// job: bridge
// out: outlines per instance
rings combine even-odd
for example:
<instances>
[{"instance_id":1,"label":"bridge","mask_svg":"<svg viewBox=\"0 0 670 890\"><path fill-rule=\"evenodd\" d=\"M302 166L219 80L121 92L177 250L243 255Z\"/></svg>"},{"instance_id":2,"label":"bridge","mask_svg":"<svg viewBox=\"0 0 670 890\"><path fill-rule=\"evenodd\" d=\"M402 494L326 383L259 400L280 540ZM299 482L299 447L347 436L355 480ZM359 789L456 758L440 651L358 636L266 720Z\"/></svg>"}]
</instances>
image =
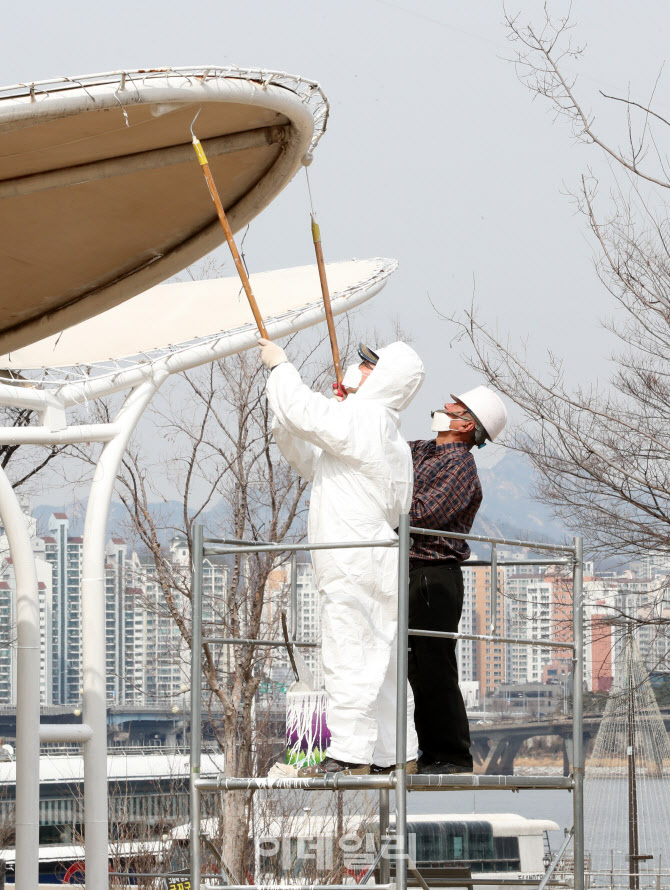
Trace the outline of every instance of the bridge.
<instances>
[{"instance_id":1,"label":"bridge","mask_svg":"<svg viewBox=\"0 0 670 890\"><path fill-rule=\"evenodd\" d=\"M513 775L515 759L522 745L526 740L537 737L558 736L563 740L563 775L569 775L572 750L572 720L567 718L522 722L506 722L470 725L473 758L487 775ZM584 750L588 753L591 740L595 738L602 720L602 715L589 715L584 717L583 730ZM670 732L670 712L662 712L666 730Z\"/></svg>"},{"instance_id":2,"label":"bridge","mask_svg":"<svg viewBox=\"0 0 670 890\"><path fill-rule=\"evenodd\" d=\"M472 753L476 764L488 775L513 775L515 760L524 742L531 738L557 736L563 740L563 774L568 775L571 761L572 735L572 723L569 717L559 718L524 722L470 723ZM111 745L120 740L128 744L153 744L159 746L173 744L178 740L185 741L183 737L190 728L189 712L174 714L165 707L151 708L144 706L110 706L108 708L108 738ZM0 739L15 739L15 707L0 706ZM42 709L42 721L74 723L72 706L49 706ZM591 741L595 738L602 719L602 714L584 716L584 750L588 753ZM203 729L204 738L212 738L209 719L205 719ZM664 709L662 713L666 729L670 732L670 712ZM276 726L278 746L283 738L283 727Z\"/></svg>"},{"instance_id":3,"label":"bridge","mask_svg":"<svg viewBox=\"0 0 670 890\"><path fill-rule=\"evenodd\" d=\"M188 710L184 713L180 699L177 712L173 712L169 706L156 707L152 708L145 705L107 705L107 731L109 744L121 743L140 745L157 745L174 744L178 735L183 743L184 730L189 728L190 721ZM42 706L40 710L40 722L57 723L76 723L82 720L80 708L71 704ZM16 707L4 705L0 707L0 739L14 741L16 734ZM203 734L205 738L211 738L211 729L209 717L203 719Z\"/></svg>"}]
</instances>

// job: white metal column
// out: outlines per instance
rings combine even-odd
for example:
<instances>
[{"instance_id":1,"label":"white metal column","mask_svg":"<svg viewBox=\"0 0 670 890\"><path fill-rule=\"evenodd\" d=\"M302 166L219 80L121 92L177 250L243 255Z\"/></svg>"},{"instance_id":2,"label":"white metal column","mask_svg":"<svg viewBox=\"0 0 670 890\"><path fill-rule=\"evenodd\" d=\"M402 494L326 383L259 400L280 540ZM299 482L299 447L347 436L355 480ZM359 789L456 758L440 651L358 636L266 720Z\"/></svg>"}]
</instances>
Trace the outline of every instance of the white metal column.
<instances>
[{"instance_id":1,"label":"white metal column","mask_svg":"<svg viewBox=\"0 0 670 890\"><path fill-rule=\"evenodd\" d=\"M17 590L17 689L16 740L16 886L24 890L37 890L39 862L35 854L39 845L39 777L40 665L39 598L35 561L27 525L15 493L4 471L0 467L0 513L8 540L14 565Z\"/></svg>"},{"instance_id":2,"label":"white metal column","mask_svg":"<svg viewBox=\"0 0 670 890\"><path fill-rule=\"evenodd\" d=\"M105 561L105 543L109 510L119 469L126 447L138 421L159 386L168 375L164 371L159 377L147 380L129 393L115 421L119 433L104 446L96 467L88 501L83 540L82 607L83 720L92 730L90 739L84 743L84 800L86 885L97 890L105 890L109 887L108 861L107 729L106 718Z\"/></svg>"}]
</instances>

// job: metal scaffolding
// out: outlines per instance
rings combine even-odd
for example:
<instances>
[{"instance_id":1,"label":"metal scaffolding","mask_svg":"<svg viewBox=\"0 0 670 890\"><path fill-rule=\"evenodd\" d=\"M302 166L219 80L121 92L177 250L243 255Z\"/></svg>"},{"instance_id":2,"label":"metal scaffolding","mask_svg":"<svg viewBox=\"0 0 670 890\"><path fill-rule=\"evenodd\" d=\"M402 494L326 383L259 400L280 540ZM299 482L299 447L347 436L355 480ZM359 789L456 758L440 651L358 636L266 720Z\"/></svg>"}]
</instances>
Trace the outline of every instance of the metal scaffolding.
<instances>
[{"instance_id":1,"label":"metal scaffolding","mask_svg":"<svg viewBox=\"0 0 670 890\"><path fill-rule=\"evenodd\" d=\"M584 890L584 822L583 675L584 653L583 620L583 538L574 536L572 546L437 531L412 527L408 514L400 517L397 540L287 544L239 541L205 538L202 525L193 526L191 682L190 817L190 870L191 890L200 890L202 877L201 846L201 797L207 793L257 789L348 790L377 789L380 796L380 834L383 839L389 833L390 791L395 791L395 871L392 882L390 859L378 855L381 883L376 885L384 890L407 890L408 868L417 876L416 868L407 855L407 790L527 790L532 789L565 790L573 792L573 825L541 881L537 882L538 890L547 886L569 843L573 839L574 890ZM224 644L246 642L262 645L285 645L281 640L235 640L227 638L202 638L203 564L205 556L274 552L290 554L291 637L294 646L315 646L295 640L297 630L296 552L358 548L386 547L398 549L398 599L396 737L396 767L390 774L352 775L331 774L315 778L276 778L220 776L206 779L200 777L201 755L202 644L207 642ZM406 775L408 648L405 641L412 635L471 640L572 651L572 689L573 711L571 774L566 777L473 775ZM491 544L491 561L475 560L464 565L491 565L491 623L488 635L417 630L408 627L410 535L431 535ZM573 582L573 642L539 639L522 639L496 635L497 568L516 565L553 565L571 567ZM553 558L542 559L498 560L498 545L517 547L554 554ZM337 890L337 885L309 885L314 890ZM227 890L249 890L249 885L225 884ZM527 880L505 880L504 884L529 886ZM476 879L466 879L465 884L483 883ZM418 875L419 884L426 885Z\"/></svg>"}]
</instances>

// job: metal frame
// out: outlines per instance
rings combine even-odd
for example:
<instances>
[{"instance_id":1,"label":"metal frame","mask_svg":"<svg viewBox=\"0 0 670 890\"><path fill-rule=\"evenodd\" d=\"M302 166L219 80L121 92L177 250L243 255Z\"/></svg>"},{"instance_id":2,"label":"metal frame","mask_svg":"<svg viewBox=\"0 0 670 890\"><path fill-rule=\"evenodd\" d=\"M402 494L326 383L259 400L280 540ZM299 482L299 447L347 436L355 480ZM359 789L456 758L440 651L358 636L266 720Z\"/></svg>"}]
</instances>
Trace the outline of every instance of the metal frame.
<instances>
[{"instance_id":1,"label":"metal frame","mask_svg":"<svg viewBox=\"0 0 670 890\"><path fill-rule=\"evenodd\" d=\"M190 826L190 877L192 890L200 890L201 857L200 842L201 823L200 806L202 793L259 789L345 790L350 789L378 789L380 796L380 833L383 838L389 831L389 792L394 789L396 796L396 851L405 853L407 827L406 790L475 789L480 788L517 791L532 789L568 790L573 792L573 825L569 831L574 843L574 890L584 890L584 818L583 795L584 765L583 730L583 662L584 658L583 539L575 536L572 546L444 532L412 527L408 515L401 515L397 540L306 544L261 543L226 539L205 539L203 526L193 526L193 545L191 684L192 729L191 733ZM398 547L398 633L396 725L396 771L386 775L349 776L334 774L316 778L289 778L281 779L229 777L224 774L206 779L200 778L201 728L202 663L201 654L203 642L283 645L283 641L214 638L202 640L202 568L205 555L269 552L291 553L290 570L291 634L295 640L297 629L296 551L348 549L362 547ZM553 647L573 651L573 749L572 772L568 777L454 775L406 776L406 746L408 649L404 642L409 635L502 642L541 648ZM485 542L491 545L491 562L473 561L473 565L492 565L491 587L492 619L489 635L414 630L408 627L409 569L410 535L429 535ZM571 565L573 576L573 643L496 636L497 568L507 565L546 565ZM565 555L554 559L499 560L496 547L500 544ZM408 859L402 855L396 859L395 883L390 884L390 863L388 859L380 860L382 886L407 890ZM314 890L332 890L337 885L309 885ZM545 887L549 878L546 874L539 883L539 888ZM529 882L509 880L504 883L520 885ZM233 885L227 885L227 890L243 890ZM567 847L567 839L561 848L561 855ZM558 856L552 864L552 872L558 863Z\"/></svg>"}]
</instances>

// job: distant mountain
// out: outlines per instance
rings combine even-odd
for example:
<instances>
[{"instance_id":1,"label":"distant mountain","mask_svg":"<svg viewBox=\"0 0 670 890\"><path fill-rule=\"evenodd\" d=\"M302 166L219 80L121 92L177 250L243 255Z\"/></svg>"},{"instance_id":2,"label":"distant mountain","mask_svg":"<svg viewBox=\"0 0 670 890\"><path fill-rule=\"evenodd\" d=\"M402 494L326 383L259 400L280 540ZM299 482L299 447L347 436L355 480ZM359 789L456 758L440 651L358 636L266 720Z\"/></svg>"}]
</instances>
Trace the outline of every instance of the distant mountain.
<instances>
[{"instance_id":1,"label":"distant mountain","mask_svg":"<svg viewBox=\"0 0 670 890\"><path fill-rule=\"evenodd\" d=\"M509 451L491 468L480 468L479 473L484 495L482 506L475 522L473 532L477 534L538 541L561 542L571 533L560 521L555 518L548 507L532 497L533 471L528 459L516 452Z\"/></svg>"},{"instance_id":2,"label":"distant mountain","mask_svg":"<svg viewBox=\"0 0 670 890\"><path fill-rule=\"evenodd\" d=\"M570 533L552 514L550 510L531 496L533 471L527 459L515 452L505 452L502 458L491 468L479 468L484 498L473 529L474 534L518 539L560 542ZM70 534L74 536L83 534L87 500L66 505L39 505L32 511L38 520L38 529L41 534L47 534L49 518L53 512L65 512L70 520ZM168 542L181 526L183 505L177 500L150 503L150 510L164 531L164 543ZM125 508L118 502L112 502L108 526L110 534L130 539L131 533ZM205 524L215 519L216 509L202 515L202 520ZM475 548L478 555L483 555L488 548Z\"/></svg>"},{"instance_id":3,"label":"distant mountain","mask_svg":"<svg viewBox=\"0 0 670 890\"><path fill-rule=\"evenodd\" d=\"M38 505L32 511L38 522L38 534L48 534L49 519L54 512L65 512L70 521L69 532L71 536L83 535L87 500L86 499L67 505ZM164 543L170 540L182 524L183 504L174 500L149 504L149 509L155 520L163 530ZM132 534L126 509L122 503L113 500L111 504L108 525L108 534L130 539ZM203 522L207 522L208 518L213 512L203 514Z\"/></svg>"}]
</instances>

